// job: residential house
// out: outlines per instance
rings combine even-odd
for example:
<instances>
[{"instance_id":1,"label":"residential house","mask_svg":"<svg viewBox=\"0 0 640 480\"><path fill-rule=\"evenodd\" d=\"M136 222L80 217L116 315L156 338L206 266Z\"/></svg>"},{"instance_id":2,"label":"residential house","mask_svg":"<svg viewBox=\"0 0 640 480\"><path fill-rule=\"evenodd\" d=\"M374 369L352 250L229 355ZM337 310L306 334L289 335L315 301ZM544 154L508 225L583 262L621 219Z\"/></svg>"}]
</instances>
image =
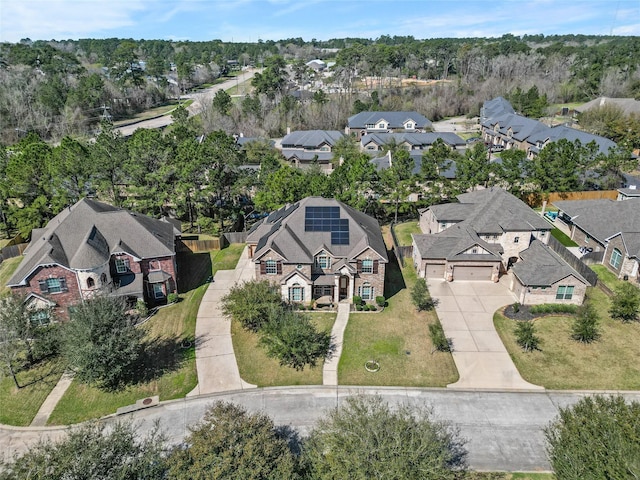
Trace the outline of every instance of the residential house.
<instances>
[{"instance_id":1,"label":"residential house","mask_svg":"<svg viewBox=\"0 0 640 480\"><path fill-rule=\"evenodd\" d=\"M404 111L396 112L377 112L365 111L349 117L345 133L354 136L359 140L362 136L373 133L410 132L430 131L433 128L431 122L425 117L417 112L408 112Z\"/></svg>"},{"instance_id":2,"label":"residential house","mask_svg":"<svg viewBox=\"0 0 640 480\"><path fill-rule=\"evenodd\" d=\"M513 113L501 113L503 114L488 118L482 122L482 126L483 138L486 143L503 146L506 150L514 148L526 151L528 146L527 139L536 132L545 131L550 128L538 121Z\"/></svg>"},{"instance_id":3,"label":"residential house","mask_svg":"<svg viewBox=\"0 0 640 480\"><path fill-rule=\"evenodd\" d=\"M310 303L316 301L335 304L342 300L351 301L354 294L369 302L374 301L376 296L384 295L384 279L388 257L378 222L373 218L336 200L317 197L308 197L298 202L285 206L266 217L252 227L247 236L249 254L255 264L256 278L269 280L279 285L284 299L297 303Z\"/></svg>"},{"instance_id":4,"label":"residential house","mask_svg":"<svg viewBox=\"0 0 640 480\"><path fill-rule=\"evenodd\" d=\"M416 150L421 151L426 150L431 147L436 140L441 139L445 144L453 149L464 149L466 146L466 142L456 134L449 132L417 132L413 133L371 133L360 138L360 149L366 152L377 152L384 149L385 146L391 143L395 143L398 147L411 152Z\"/></svg>"},{"instance_id":5,"label":"residential house","mask_svg":"<svg viewBox=\"0 0 640 480\"><path fill-rule=\"evenodd\" d=\"M296 167L301 167L308 166L314 163L319 164L323 169L330 170L333 157L332 150L338 140L344 136L341 132L337 131L323 130L311 130L307 131L295 131L288 134L282 139L281 146L283 156Z\"/></svg>"},{"instance_id":6,"label":"residential house","mask_svg":"<svg viewBox=\"0 0 640 480\"><path fill-rule=\"evenodd\" d=\"M176 237L180 235L179 224L166 220L158 220L86 198L62 211L43 228L33 230L31 242L24 252L24 259L8 282L13 292L25 295L30 305L36 310L53 308L66 317L69 308L98 293L124 297L133 303L141 299L153 304L165 301L168 294L176 291L177 272L175 250Z\"/></svg>"},{"instance_id":7,"label":"residential house","mask_svg":"<svg viewBox=\"0 0 640 480\"><path fill-rule=\"evenodd\" d=\"M607 106L613 106L621 110L626 115L632 115L630 114L640 115L640 101L633 98L619 98L599 97L574 109L578 113L582 113L597 108L601 108Z\"/></svg>"},{"instance_id":8,"label":"residential house","mask_svg":"<svg viewBox=\"0 0 640 480\"><path fill-rule=\"evenodd\" d=\"M582 145L586 145L594 141L599 152L608 156L610 149L617 147L616 143L606 138L562 125L552 127L546 127L535 132L528 136L526 140L526 145L524 149L527 151L528 158L532 159L550 142L556 142L562 138L571 142L579 141Z\"/></svg>"},{"instance_id":9,"label":"residential house","mask_svg":"<svg viewBox=\"0 0 640 480\"><path fill-rule=\"evenodd\" d=\"M635 281L639 279L638 270L638 246L640 242L640 198L631 198L624 201L617 201L604 199L596 200L556 201L552 204L560 210L556 222L560 221L569 232L570 237L580 246L592 249L595 252L602 252L602 263L620 278L626 277Z\"/></svg>"},{"instance_id":10,"label":"residential house","mask_svg":"<svg viewBox=\"0 0 640 480\"><path fill-rule=\"evenodd\" d=\"M413 235L413 259L419 276L450 281L463 280L497 282L501 275L512 272L510 289L525 303L538 303L560 301L582 303L588 282L548 247L551 225L520 200L504 190L497 188L490 188L462 194L457 197L459 202L432 206L420 211L420 227L424 234ZM531 275L531 272L539 272L538 276Z\"/></svg>"},{"instance_id":11,"label":"residential house","mask_svg":"<svg viewBox=\"0 0 640 480\"><path fill-rule=\"evenodd\" d=\"M481 123L490 118L497 117L504 114L514 114L515 112L511 104L507 100L502 97L497 97L493 99L486 101L481 108L480 115L480 119Z\"/></svg>"}]
</instances>

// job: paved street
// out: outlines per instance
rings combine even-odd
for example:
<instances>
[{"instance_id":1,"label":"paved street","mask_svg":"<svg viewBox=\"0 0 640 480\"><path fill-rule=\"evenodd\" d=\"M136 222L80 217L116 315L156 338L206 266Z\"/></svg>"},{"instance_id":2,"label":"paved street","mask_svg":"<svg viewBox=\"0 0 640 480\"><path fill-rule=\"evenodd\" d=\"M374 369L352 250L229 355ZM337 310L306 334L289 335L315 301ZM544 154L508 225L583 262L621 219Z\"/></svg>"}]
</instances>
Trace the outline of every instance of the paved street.
<instances>
[{"instance_id":1,"label":"paved street","mask_svg":"<svg viewBox=\"0 0 640 480\"><path fill-rule=\"evenodd\" d=\"M115 418L135 420L142 434L148 432L157 420L172 442L180 442L188 432L187 427L200 420L207 405L216 400L224 400L236 402L253 411L264 411L273 418L278 425L290 425L303 435L307 434L314 423L327 409L333 408L348 395L360 392L380 394L385 400L393 404L403 403L431 405L436 418L451 422L467 440L470 467L479 470L535 471L549 469L546 458L542 428L558 414L558 407L572 404L586 394L580 393L463 391L447 389L380 388L360 389L345 387L288 387L246 390L165 402L158 406ZM0 450L6 459L16 452L22 452L42 436L59 436L64 429L0 428ZM640 401L640 392L625 394L629 400Z\"/></svg>"},{"instance_id":2,"label":"paved street","mask_svg":"<svg viewBox=\"0 0 640 480\"><path fill-rule=\"evenodd\" d=\"M432 297L437 300L436 311L447 337L452 343L452 353L460 378L456 383L449 385L449 388L517 390L534 390L543 388L529 383L522 379L495 329L493 322L493 315L498 308L515 302L515 298L506 286L511 278L505 274L499 283L480 281L458 281L448 282L437 279L428 279L429 290Z\"/></svg>"}]
</instances>

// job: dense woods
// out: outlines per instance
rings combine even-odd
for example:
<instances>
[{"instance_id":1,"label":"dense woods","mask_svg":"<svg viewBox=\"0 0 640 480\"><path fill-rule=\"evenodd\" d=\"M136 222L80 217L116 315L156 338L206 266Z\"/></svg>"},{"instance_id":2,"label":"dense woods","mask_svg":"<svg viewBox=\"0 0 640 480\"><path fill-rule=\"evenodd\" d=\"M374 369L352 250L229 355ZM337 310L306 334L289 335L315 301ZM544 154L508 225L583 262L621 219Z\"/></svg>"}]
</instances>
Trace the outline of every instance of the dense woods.
<instances>
[{"instance_id":1,"label":"dense woods","mask_svg":"<svg viewBox=\"0 0 640 480\"><path fill-rule=\"evenodd\" d=\"M342 128L345 119L353 110L355 100L387 110L416 110L433 120L447 116L477 113L482 102L499 95L520 98L534 86L548 103L585 101L601 95L616 97L640 97L640 39L636 37L566 35L562 36L527 35L520 37L508 34L498 38L477 38L417 40L412 37L383 36L375 40L362 39L304 40L299 38L251 43L228 43L217 40L206 42L175 42L163 40L95 39L32 42L26 39L18 44L0 44L0 140L5 144L14 143L23 132L34 131L45 139L59 140L67 134L92 134L100 119L107 114L114 120L126 118L134 113L165 102L196 86L211 83L234 68L252 65L270 67L256 84L256 95L247 97L224 112L214 111L203 124L204 128L273 136L281 135L287 128ZM313 110L288 94L287 76L302 84L314 80L318 75L303 64L315 57L336 62L331 78L323 79L336 93L314 95ZM400 83L401 79L438 80L429 87ZM379 89L374 99L370 93Z\"/></svg>"}]
</instances>

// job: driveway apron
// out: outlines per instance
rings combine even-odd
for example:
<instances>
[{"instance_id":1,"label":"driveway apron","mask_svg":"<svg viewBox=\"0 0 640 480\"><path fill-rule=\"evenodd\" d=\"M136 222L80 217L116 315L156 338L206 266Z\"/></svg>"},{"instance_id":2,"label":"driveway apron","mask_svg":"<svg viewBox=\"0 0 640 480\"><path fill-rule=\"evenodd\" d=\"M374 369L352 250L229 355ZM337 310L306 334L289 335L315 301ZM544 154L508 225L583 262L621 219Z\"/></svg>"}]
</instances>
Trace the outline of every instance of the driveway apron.
<instances>
[{"instance_id":1,"label":"driveway apron","mask_svg":"<svg viewBox=\"0 0 640 480\"><path fill-rule=\"evenodd\" d=\"M221 313L220 301L235 283L251 280L254 276L254 266L248 256L247 248L245 248L239 260L235 270L221 270L216 273L213 282L209 284L200 305L196 322L196 364L198 379L198 385L187 396L201 395L257 387L241 380L233 348L231 333L231 321Z\"/></svg>"},{"instance_id":2,"label":"driveway apron","mask_svg":"<svg viewBox=\"0 0 640 480\"><path fill-rule=\"evenodd\" d=\"M459 373L459 380L447 388L474 389L529 390L542 390L543 388L525 381L520 375L493 325L493 313L502 306L514 303L516 299L507 287L510 278L506 275L497 283L478 281L460 281L448 282L437 279L427 279L429 290L432 297L437 300L436 310L446 336L452 342L452 355Z\"/></svg>"}]
</instances>

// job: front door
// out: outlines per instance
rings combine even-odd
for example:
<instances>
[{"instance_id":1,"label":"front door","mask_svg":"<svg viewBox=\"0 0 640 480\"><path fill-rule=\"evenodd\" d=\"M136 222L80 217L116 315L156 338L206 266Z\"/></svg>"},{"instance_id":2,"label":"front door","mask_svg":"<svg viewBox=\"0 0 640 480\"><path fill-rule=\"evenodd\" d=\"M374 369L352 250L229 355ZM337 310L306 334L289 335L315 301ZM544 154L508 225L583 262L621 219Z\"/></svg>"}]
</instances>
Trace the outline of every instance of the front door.
<instances>
[{"instance_id":1,"label":"front door","mask_svg":"<svg viewBox=\"0 0 640 480\"><path fill-rule=\"evenodd\" d=\"M339 300L342 300L348 297L348 277L344 276L341 276L339 282Z\"/></svg>"}]
</instances>

